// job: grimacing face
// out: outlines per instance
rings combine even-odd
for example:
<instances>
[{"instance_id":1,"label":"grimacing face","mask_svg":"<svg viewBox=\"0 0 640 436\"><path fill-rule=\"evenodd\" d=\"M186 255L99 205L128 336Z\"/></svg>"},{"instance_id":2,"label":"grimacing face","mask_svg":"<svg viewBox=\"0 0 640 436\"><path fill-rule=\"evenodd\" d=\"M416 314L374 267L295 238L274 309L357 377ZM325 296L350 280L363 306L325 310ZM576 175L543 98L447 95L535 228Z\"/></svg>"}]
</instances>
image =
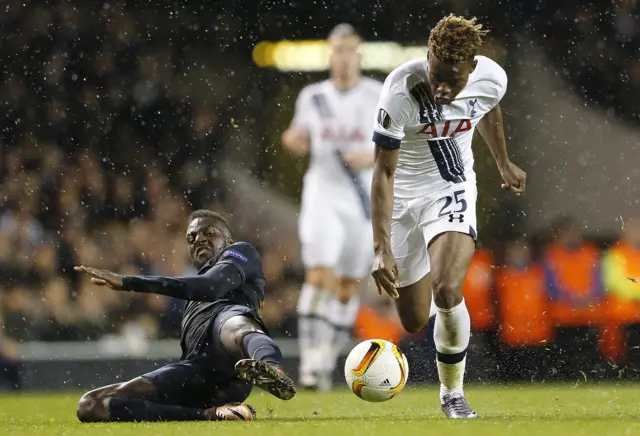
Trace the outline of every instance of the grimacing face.
<instances>
[{"instance_id":1,"label":"grimacing face","mask_svg":"<svg viewBox=\"0 0 640 436\"><path fill-rule=\"evenodd\" d=\"M428 64L428 80L434 99L437 104L447 104L451 103L467 84L469 76L476 67L477 61L473 60L455 63L447 62L439 60L435 55L429 52L427 60Z\"/></svg>"},{"instance_id":2,"label":"grimacing face","mask_svg":"<svg viewBox=\"0 0 640 436\"><path fill-rule=\"evenodd\" d=\"M188 226L186 235L190 257L195 267L200 269L212 258L218 255L224 248L230 244L233 240L228 230L218 219L208 217L198 218L191 221Z\"/></svg>"},{"instance_id":3,"label":"grimacing face","mask_svg":"<svg viewBox=\"0 0 640 436\"><path fill-rule=\"evenodd\" d=\"M340 80L347 80L360 74L361 62L361 56L359 52L360 38L354 35L338 35L330 38L328 42L330 49L330 66L332 74Z\"/></svg>"}]
</instances>

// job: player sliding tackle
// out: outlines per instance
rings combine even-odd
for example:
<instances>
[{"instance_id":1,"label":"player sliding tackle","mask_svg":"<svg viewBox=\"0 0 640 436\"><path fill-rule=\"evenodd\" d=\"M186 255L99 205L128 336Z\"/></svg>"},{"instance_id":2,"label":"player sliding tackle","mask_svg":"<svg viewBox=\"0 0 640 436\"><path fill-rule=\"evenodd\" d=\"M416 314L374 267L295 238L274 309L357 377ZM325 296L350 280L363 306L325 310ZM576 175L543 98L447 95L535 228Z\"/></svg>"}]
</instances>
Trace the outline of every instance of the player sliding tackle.
<instances>
[{"instance_id":1,"label":"player sliding tackle","mask_svg":"<svg viewBox=\"0 0 640 436\"><path fill-rule=\"evenodd\" d=\"M477 234L476 205L477 192L471 145L476 126L493 154L504 182L503 187L519 194L525 190L526 174L508 159L499 103L506 91L507 77L502 68L489 58L475 55L486 33L476 21L451 15L442 19L430 33L426 59L413 60L397 68L386 79L378 107L373 140L377 144L372 189L372 214L375 254L373 274L380 293L386 292L394 298L404 328L412 333L420 330L428 321L433 290L436 313L434 336L438 374L441 383L440 398L443 412L450 418L474 418L478 416L464 398L463 382L470 331L470 319L462 294L462 286L474 251Z\"/></svg>"},{"instance_id":2,"label":"player sliding tackle","mask_svg":"<svg viewBox=\"0 0 640 436\"><path fill-rule=\"evenodd\" d=\"M281 354L280 349L269 335L260 315L264 297L265 280L261 258L253 246L242 242L236 243L231 233L229 225L223 217L211 211L200 210L192 213L186 235L189 252L193 263L199 270L198 275L189 277L122 276L112 272L81 266L74 269L90 275L94 284L120 291L155 293L188 300L183 313L181 341L182 355L180 363L170 364L127 382L114 384L87 393L80 399L77 414L82 422L115 421L255 420L255 412L252 406L241 404L249 395L254 384L284 401L290 399L295 395L294 383L280 367Z\"/></svg>"}]
</instances>

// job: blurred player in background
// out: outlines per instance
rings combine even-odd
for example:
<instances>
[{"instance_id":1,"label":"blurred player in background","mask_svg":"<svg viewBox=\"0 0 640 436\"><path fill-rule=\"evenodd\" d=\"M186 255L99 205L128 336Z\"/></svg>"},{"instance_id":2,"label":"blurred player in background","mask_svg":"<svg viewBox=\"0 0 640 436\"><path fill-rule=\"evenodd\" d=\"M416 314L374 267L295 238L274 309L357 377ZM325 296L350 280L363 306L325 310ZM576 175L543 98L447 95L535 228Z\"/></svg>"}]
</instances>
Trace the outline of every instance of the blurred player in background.
<instances>
[{"instance_id":1,"label":"blurred player in background","mask_svg":"<svg viewBox=\"0 0 640 436\"><path fill-rule=\"evenodd\" d=\"M436 315L434 332L440 388L441 409L450 418L474 418L478 416L465 400L463 386L467 347L470 336L470 318L462 295L462 286L474 252L477 234L476 215L477 186L473 166L472 139L476 126L493 154L504 182L503 187L519 194L525 190L526 173L509 161L499 103L506 91L507 77L503 69L491 59L476 54L486 32L475 21L451 15L442 19L431 32L426 59L417 59L400 66L387 77L376 114L374 139L376 151L372 190L372 208L375 254L373 274L380 293L386 292L394 298L403 326L411 333L420 330L428 321L433 294Z\"/></svg>"},{"instance_id":2,"label":"blurred player in background","mask_svg":"<svg viewBox=\"0 0 640 436\"><path fill-rule=\"evenodd\" d=\"M348 342L359 308L358 289L360 281L368 275L371 269L373 247L370 216L370 187L374 157L371 120L382 88L381 82L361 76L360 38L351 25L341 24L334 28L328 38L330 50L330 79L304 87L297 100L294 117L290 127L282 134L282 142L285 148L296 155L310 155L310 163L304 179L299 227L303 262L305 266L305 281L298 301L300 358L300 386L308 388L331 389L331 377L339 354Z\"/></svg>"}]
</instances>

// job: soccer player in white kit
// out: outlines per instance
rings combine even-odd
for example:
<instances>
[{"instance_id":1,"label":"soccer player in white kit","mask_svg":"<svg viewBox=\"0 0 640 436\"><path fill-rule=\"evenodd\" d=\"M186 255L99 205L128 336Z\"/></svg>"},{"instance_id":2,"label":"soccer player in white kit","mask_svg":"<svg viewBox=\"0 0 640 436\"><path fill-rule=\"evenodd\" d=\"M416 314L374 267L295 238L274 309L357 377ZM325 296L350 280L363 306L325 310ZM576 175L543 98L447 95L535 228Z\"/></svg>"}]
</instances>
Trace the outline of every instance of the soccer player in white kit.
<instances>
[{"instance_id":1,"label":"soccer player in white kit","mask_svg":"<svg viewBox=\"0 0 640 436\"><path fill-rule=\"evenodd\" d=\"M331 389L331 378L339 353L348 343L359 308L358 290L359 282L370 274L373 258L373 242L371 229L370 194L374 157L374 146L371 140L373 127L371 123L382 88L381 82L361 76L359 48L361 41L351 25L343 24L335 27L327 39L330 49L330 79L304 87L297 99L293 121L282 137L283 146L296 155L310 154L310 164L304 178L299 228L303 262L305 266L305 280L298 302L300 358L300 385L304 388Z\"/></svg>"},{"instance_id":2,"label":"soccer player in white kit","mask_svg":"<svg viewBox=\"0 0 640 436\"><path fill-rule=\"evenodd\" d=\"M477 414L464 398L463 382L470 331L470 319L463 297L462 286L475 249L477 192L471 145L476 126L493 154L504 183L502 187L518 194L524 191L526 174L508 159L499 103L506 91L507 77L503 69L490 58L475 55L485 33L476 21L451 15L442 19L430 33L426 58L411 61L397 68L386 79L374 122L376 151L372 189L372 210L375 258L372 272L380 293L386 292L394 299L404 328L412 333L420 330L428 321L433 294L436 315L434 336L442 411L450 418L477 418Z\"/></svg>"}]
</instances>

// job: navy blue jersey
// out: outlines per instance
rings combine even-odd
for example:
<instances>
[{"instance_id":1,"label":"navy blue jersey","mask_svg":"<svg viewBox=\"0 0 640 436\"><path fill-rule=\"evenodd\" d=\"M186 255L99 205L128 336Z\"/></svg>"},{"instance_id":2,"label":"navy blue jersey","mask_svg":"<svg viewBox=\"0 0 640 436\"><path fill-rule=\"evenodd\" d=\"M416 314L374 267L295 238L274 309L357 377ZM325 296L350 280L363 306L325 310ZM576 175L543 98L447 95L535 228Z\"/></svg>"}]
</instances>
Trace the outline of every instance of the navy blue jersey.
<instances>
[{"instance_id":1,"label":"navy blue jersey","mask_svg":"<svg viewBox=\"0 0 640 436\"><path fill-rule=\"evenodd\" d=\"M261 258L258 252L251 244L240 242L226 247L219 255L212 259L199 270L198 275L203 275L216 266L227 265L234 268L242 279L238 282L234 283L234 287L215 301L200 301L192 300L188 301L184 309L182 320L182 340L183 350L190 349L200 336L200 329L209 327L209 323L222 308L229 305L237 305L248 306L258 317L264 301L265 280Z\"/></svg>"},{"instance_id":2,"label":"navy blue jersey","mask_svg":"<svg viewBox=\"0 0 640 436\"><path fill-rule=\"evenodd\" d=\"M138 292L150 292L187 300L182 319L181 345L184 358L197 350L209 335L212 321L223 308L234 305L244 306L250 309L257 321L263 324L260 315L264 299L265 280L261 258L255 247L248 243L240 242L231 245L222 250L220 254L210 260L201 268L196 276L188 277L169 277L127 276L123 278L123 289Z\"/></svg>"}]
</instances>

